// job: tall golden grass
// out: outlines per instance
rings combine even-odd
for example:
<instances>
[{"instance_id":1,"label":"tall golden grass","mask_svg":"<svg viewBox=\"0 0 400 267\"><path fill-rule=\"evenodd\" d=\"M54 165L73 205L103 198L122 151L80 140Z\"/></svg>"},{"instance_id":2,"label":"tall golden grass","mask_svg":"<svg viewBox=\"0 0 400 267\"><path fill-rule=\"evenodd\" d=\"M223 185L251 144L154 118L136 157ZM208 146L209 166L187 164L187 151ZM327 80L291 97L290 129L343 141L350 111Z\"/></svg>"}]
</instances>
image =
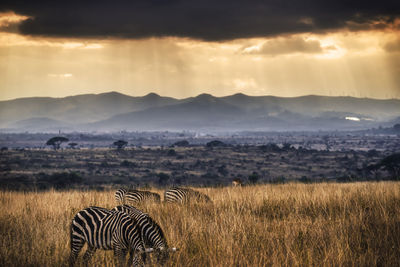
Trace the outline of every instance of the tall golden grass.
<instances>
[{"instance_id":1,"label":"tall golden grass","mask_svg":"<svg viewBox=\"0 0 400 267\"><path fill-rule=\"evenodd\" d=\"M170 256L167 266L400 266L400 183L392 182L369 183L337 184L308 184L262 185L239 188L210 188L198 189L211 197L213 204L200 203L187 205L171 204L147 204L139 208L149 213L162 227L171 246L180 247L179 251ZM61 192L53 191L38 193L0 192L0 266L64 266L68 264L69 250L69 224L75 213L83 208L93 205L110 208L114 207L114 190L105 192L89 191L85 192L73 191ZM97 251L91 262L94 266L113 266L113 252ZM152 189L161 194L160 190Z\"/></svg>"}]
</instances>

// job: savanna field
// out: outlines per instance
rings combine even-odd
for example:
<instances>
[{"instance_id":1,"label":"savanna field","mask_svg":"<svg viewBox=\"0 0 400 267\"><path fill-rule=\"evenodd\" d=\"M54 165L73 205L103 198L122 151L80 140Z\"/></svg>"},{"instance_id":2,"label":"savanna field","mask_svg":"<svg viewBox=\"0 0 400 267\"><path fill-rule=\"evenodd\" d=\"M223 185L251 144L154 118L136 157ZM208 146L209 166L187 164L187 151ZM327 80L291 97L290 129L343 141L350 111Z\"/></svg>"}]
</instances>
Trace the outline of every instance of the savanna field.
<instances>
[{"instance_id":1,"label":"savanna field","mask_svg":"<svg viewBox=\"0 0 400 267\"><path fill-rule=\"evenodd\" d=\"M163 229L170 246L179 247L179 251L171 255L166 266L400 266L400 182L364 182L343 184L335 183L264 185L248 186L240 188L202 188L198 190L209 195L214 204L195 203L188 205L147 203L138 207L153 217ZM114 198L114 190L101 192L95 191L72 191L63 191L31 192L27 193L4 191L0 191L0 266L68 266L68 259L70 251L69 232L69 225L76 212L91 205L112 208L116 205ZM89 264L95 266L114 266L113 252L98 250ZM162 195L163 191L155 188L150 190ZM82 251L77 265L82 262Z\"/></svg>"}]
</instances>

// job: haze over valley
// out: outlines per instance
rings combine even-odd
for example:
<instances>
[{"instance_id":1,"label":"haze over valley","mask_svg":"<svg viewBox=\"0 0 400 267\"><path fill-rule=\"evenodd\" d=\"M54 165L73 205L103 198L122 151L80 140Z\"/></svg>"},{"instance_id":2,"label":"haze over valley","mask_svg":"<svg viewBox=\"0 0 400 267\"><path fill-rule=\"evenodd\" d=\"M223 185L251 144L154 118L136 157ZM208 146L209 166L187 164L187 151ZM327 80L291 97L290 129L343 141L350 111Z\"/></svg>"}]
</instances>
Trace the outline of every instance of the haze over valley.
<instances>
[{"instance_id":1,"label":"haze over valley","mask_svg":"<svg viewBox=\"0 0 400 267\"><path fill-rule=\"evenodd\" d=\"M242 131L307 131L330 130L357 130L378 127L392 126L400 121L400 99L382 100L363 98L317 96L313 95L289 98L269 96L249 96L242 93L223 97L215 97L209 94L202 94L195 97L180 99L160 96L154 93L149 94L142 97L134 97L115 92L80 95L61 98L39 97L17 99L0 102L0 127L2 132L69 132L73 131L100 132L139 131L195 131L207 133L225 131L229 132Z\"/></svg>"}]
</instances>

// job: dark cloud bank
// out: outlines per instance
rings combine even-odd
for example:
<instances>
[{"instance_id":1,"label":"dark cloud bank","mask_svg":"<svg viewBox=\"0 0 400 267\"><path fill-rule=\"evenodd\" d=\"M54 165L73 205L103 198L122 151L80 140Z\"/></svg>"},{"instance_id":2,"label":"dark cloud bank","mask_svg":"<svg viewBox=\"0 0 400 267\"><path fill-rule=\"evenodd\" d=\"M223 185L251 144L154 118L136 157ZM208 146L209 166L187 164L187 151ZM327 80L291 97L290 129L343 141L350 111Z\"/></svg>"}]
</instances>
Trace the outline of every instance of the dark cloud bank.
<instances>
[{"instance_id":1,"label":"dark cloud bank","mask_svg":"<svg viewBox=\"0 0 400 267\"><path fill-rule=\"evenodd\" d=\"M138 38L172 36L193 38L212 41L219 41L250 37L272 36L286 33L317 32L331 31L346 28L357 30L388 27L395 19L400 17L400 0L371 1L349 0L330 1L312 0L275 0L257 1L221 0L217 1L205 0L179 0L105 1L47 1L43 0L33 1L29 0L21 1L3 1L0 5L0 11L13 11L18 14L28 15L34 18L23 22L20 26L20 31L25 34L59 37L77 37L102 38L106 37L129 38Z\"/></svg>"}]
</instances>

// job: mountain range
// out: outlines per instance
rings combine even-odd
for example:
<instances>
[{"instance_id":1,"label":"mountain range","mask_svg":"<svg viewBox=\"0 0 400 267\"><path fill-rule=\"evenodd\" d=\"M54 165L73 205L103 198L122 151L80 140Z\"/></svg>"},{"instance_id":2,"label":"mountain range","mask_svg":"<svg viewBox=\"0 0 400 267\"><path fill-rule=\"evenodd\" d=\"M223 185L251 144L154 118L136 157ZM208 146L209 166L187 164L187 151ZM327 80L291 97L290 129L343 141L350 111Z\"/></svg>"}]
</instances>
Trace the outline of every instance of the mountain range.
<instances>
[{"instance_id":1,"label":"mountain range","mask_svg":"<svg viewBox=\"0 0 400 267\"><path fill-rule=\"evenodd\" d=\"M158 131L162 130L179 131L185 130L206 132L225 131L302 131L325 130L352 130L363 129L380 126L390 126L399 122L400 114L400 99L381 100L364 98L317 96L313 95L289 98L269 96L251 96L240 94L222 97L217 97L207 94L202 94L195 97L180 99L160 96L154 93L141 97L134 97L115 92L79 95L61 98L39 97L0 101L0 127L2 131L13 132L27 131L32 132L83 131L111 132L116 131Z\"/></svg>"}]
</instances>

